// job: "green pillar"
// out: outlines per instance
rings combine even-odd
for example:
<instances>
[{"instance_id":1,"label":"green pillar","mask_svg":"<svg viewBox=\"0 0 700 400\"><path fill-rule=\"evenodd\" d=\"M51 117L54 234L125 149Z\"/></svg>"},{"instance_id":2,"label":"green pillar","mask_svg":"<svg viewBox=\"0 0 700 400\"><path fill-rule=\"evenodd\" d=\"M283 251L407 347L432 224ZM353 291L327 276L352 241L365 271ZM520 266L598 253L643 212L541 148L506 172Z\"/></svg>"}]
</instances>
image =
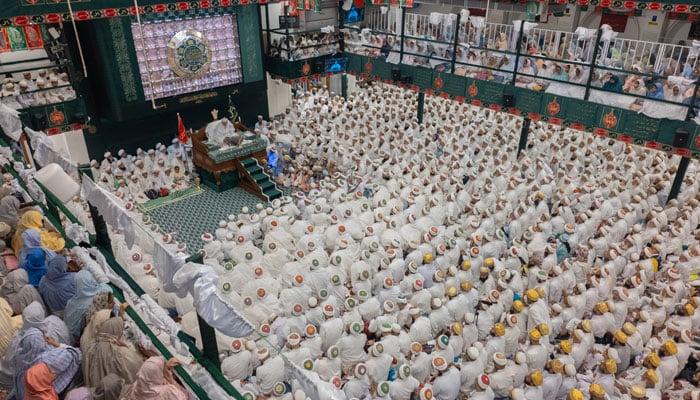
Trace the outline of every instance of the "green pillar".
<instances>
[{"instance_id":1,"label":"green pillar","mask_svg":"<svg viewBox=\"0 0 700 400\"><path fill-rule=\"evenodd\" d=\"M417 114L418 122L421 123L423 122L424 104L425 97L425 93L421 91L418 96L418 101Z\"/></svg>"},{"instance_id":2,"label":"green pillar","mask_svg":"<svg viewBox=\"0 0 700 400\"><path fill-rule=\"evenodd\" d=\"M677 198L685 176L690 159L684 156L679 163L678 167L667 201L673 199Z\"/></svg>"},{"instance_id":3,"label":"green pillar","mask_svg":"<svg viewBox=\"0 0 700 400\"><path fill-rule=\"evenodd\" d=\"M520 138L518 146L518 150L517 154L518 158L522 150L526 149L528 136L529 132L529 129L531 121L530 118L526 117L525 116L523 126L521 130Z\"/></svg>"}]
</instances>

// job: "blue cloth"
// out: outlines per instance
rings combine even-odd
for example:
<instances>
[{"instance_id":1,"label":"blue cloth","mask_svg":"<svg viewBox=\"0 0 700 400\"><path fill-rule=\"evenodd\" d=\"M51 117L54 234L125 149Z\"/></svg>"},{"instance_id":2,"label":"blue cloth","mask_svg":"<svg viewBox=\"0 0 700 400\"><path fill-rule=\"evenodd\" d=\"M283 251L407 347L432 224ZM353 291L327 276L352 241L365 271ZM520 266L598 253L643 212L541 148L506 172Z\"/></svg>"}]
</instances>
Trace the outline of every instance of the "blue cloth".
<instances>
[{"instance_id":1,"label":"blue cloth","mask_svg":"<svg viewBox=\"0 0 700 400\"><path fill-rule=\"evenodd\" d=\"M39 248L43 249L47 256L47 261L54 257L57 254L51 250L42 247L41 238L39 232L34 229L26 229L22 234L22 247L19 253L18 261L21 266L26 259L27 255L33 250Z\"/></svg>"},{"instance_id":2,"label":"blue cloth","mask_svg":"<svg viewBox=\"0 0 700 400\"><path fill-rule=\"evenodd\" d=\"M97 293L111 291L111 287L105 284L98 284L91 273L85 270L82 270L75 275L75 294L67 303L64 312L64 320L70 332L75 340L79 338L82 330L80 330L82 317L85 312L92 303L93 298Z\"/></svg>"},{"instance_id":3,"label":"blue cloth","mask_svg":"<svg viewBox=\"0 0 700 400\"><path fill-rule=\"evenodd\" d=\"M64 392L68 387L79 370L81 365L82 354L80 350L70 346L53 348L41 354L38 358L37 363L44 362L57 375L52 385L57 394Z\"/></svg>"},{"instance_id":4,"label":"blue cloth","mask_svg":"<svg viewBox=\"0 0 700 400\"><path fill-rule=\"evenodd\" d=\"M14 387L14 396L9 397L20 400L24 399L25 386L24 379L27 370L36 363L41 354L54 348L54 347L47 343L42 332L36 328L29 328L19 336L8 351L11 358L11 362L15 365L15 372L13 377Z\"/></svg>"},{"instance_id":5,"label":"blue cloth","mask_svg":"<svg viewBox=\"0 0 700 400\"><path fill-rule=\"evenodd\" d=\"M277 167L278 160L278 156L276 151L269 151L268 154L268 160L267 167L270 169L276 169Z\"/></svg>"},{"instance_id":6,"label":"blue cloth","mask_svg":"<svg viewBox=\"0 0 700 400\"><path fill-rule=\"evenodd\" d=\"M623 89L618 76L614 75L611 75L610 79L603 84L602 88L605 90L616 92L622 92Z\"/></svg>"},{"instance_id":7,"label":"blue cloth","mask_svg":"<svg viewBox=\"0 0 700 400\"><path fill-rule=\"evenodd\" d=\"M69 299L73 297L75 293L75 272L67 272L67 262L65 257L58 256L51 259L48 263L48 270L44 276L40 280L38 290L48 310L53 313L64 310Z\"/></svg>"},{"instance_id":8,"label":"blue cloth","mask_svg":"<svg viewBox=\"0 0 700 400\"><path fill-rule=\"evenodd\" d=\"M20 266L28 273L28 283L37 288L41 279L46 273L48 269L46 258L46 254L42 248L35 248L29 252L24 262Z\"/></svg>"},{"instance_id":9,"label":"blue cloth","mask_svg":"<svg viewBox=\"0 0 700 400\"><path fill-rule=\"evenodd\" d=\"M664 98L663 85L659 82L655 82L653 86L656 88L656 91L649 90L647 97L657 99L664 100Z\"/></svg>"}]
</instances>

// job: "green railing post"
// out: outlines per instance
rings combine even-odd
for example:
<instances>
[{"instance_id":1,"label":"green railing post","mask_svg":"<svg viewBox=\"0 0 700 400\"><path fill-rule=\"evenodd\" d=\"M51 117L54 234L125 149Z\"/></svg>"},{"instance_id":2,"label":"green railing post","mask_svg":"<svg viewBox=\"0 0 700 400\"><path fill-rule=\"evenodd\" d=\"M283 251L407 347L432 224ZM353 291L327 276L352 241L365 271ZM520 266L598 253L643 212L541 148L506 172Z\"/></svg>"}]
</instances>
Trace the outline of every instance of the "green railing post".
<instances>
[{"instance_id":1,"label":"green railing post","mask_svg":"<svg viewBox=\"0 0 700 400\"><path fill-rule=\"evenodd\" d=\"M589 68L589 75L587 80L585 94L583 99L587 101L589 97L592 84L592 80L596 69L596 60L599 52L599 48L600 42L602 35L602 29L598 29L598 31L593 51L592 58Z\"/></svg>"},{"instance_id":2,"label":"green railing post","mask_svg":"<svg viewBox=\"0 0 700 400\"><path fill-rule=\"evenodd\" d=\"M688 157L683 157L679 163L677 171L675 175L673 183L667 201L672 199L676 199L680 191L690 160Z\"/></svg>"}]
</instances>

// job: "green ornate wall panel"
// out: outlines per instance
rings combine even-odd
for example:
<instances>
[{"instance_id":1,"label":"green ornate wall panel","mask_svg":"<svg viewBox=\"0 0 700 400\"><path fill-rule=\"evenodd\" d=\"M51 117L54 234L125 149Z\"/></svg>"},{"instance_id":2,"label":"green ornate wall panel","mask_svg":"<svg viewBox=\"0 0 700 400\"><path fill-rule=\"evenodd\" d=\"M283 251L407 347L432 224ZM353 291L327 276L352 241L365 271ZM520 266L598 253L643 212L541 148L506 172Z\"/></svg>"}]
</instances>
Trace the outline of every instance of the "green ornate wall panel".
<instances>
[{"instance_id":1,"label":"green ornate wall panel","mask_svg":"<svg viewBox=\"0 0 700 400\"><path fill-rule=\"evenodd\" d=\"M261 28L260 24L259 7L248 7L240 6L234 7L234 11L237 13L241 54L243 70L244 82L247 83L263 80L264 74L262 63Z\"/></svg>"}]
</instances>

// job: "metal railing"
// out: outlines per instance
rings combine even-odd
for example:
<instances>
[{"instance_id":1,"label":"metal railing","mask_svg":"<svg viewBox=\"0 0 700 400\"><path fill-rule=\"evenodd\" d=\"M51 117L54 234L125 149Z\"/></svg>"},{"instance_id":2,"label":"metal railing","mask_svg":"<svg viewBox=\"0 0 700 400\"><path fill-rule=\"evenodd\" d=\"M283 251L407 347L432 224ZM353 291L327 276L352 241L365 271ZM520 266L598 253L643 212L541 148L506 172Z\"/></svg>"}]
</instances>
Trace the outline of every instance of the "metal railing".
<instances>
[{"instance_id":1,"label":"metal railing","mask_svg":"<svg viewBox=\"0 0 700 400\"><path fill-rule=\"evenodd\" d=\"M458 28L456 39L446 41L444 31L444 20L451 15L446 13L438 22L437 16L431 21L429 15L414 14L403 9L397 19L403 18L406 22L404 32L394 36L391 54L386 61L395 64L415 65L478 79L487 80L544 91L572 91L571 97L587 100L595 93L594 100L604 100L637 111L648 101L648 105L673 105L673 118L682 119L691 115L700 83L698 68L698 49L692 47L619 38L599 30L579 29L575 32L558 31L533 27L525 29L527 23L511 24L484 23L483 17L471 17L465 22L458 15L453 25ZM393 34L394 30L381 30L397 12L392 12L382 15L377 8L368 8L366 15L370 16L366 24L372 31L363 35L377 39L371 42L364 39L359 30L346 30L345 37L348 52L374 57L382 57L388 55L379 51L386 37ZM634 94L628 91L637 78L645 79L645 86L649 88L656 82L667 83L665 97L651 99L643 94ZM626 87L623 92L615 85L605 85L612 74ZM670 96L674 91L673 86L678 86L683 96ZM554 68L560 71L553 77ZM524 67L529 62L533 69Z\"/></svg>"}]
</instances>

